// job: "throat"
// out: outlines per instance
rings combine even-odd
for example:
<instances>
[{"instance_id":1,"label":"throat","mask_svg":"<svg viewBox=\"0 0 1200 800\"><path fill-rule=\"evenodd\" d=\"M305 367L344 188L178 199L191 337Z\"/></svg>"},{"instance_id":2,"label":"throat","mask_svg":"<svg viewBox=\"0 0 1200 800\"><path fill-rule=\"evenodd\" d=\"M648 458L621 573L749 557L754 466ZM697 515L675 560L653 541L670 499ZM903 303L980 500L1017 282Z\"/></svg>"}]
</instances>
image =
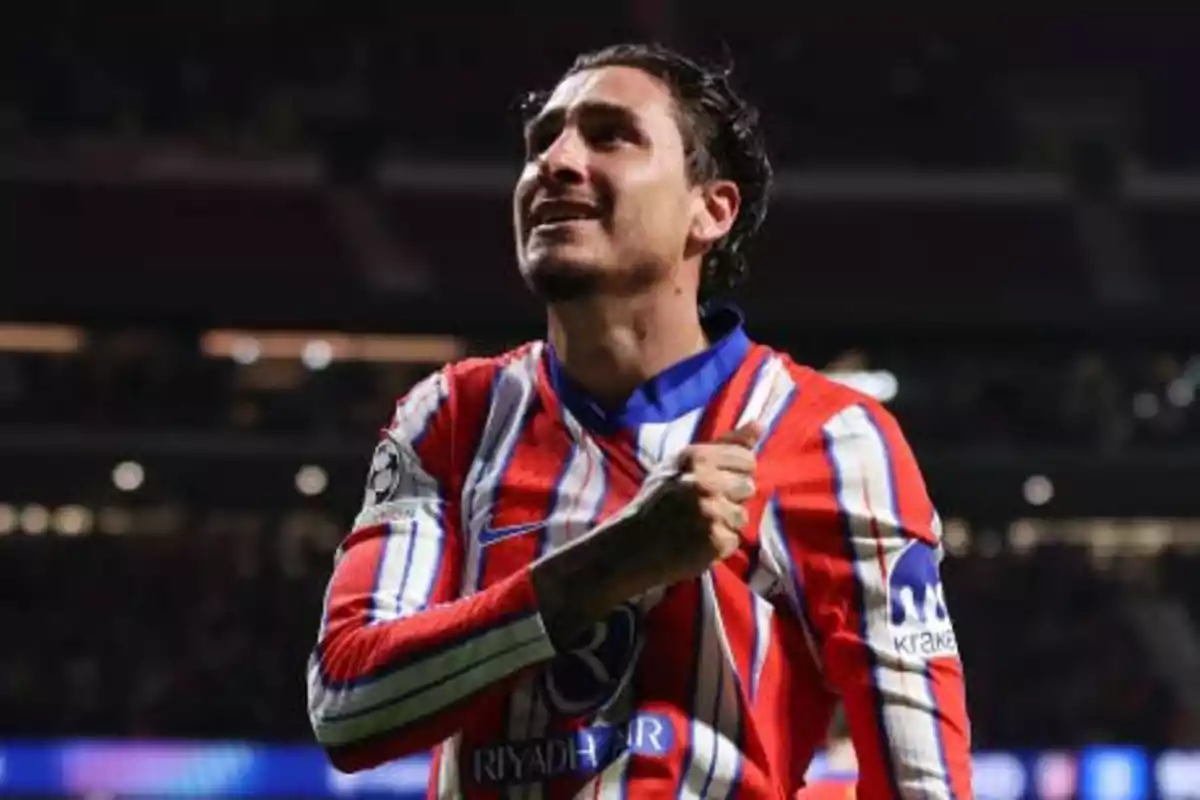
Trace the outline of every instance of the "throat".
<instances>
[{"instance_id":1,"label":"throat","mask_svg":"<svg viewBox=\"0 0 1200 800\"><path fill-rule=\"evenodd\" d=\"M609 328L606 337L574 339L569 336L552 338L547 358L548 377L559 400L588 428L604 433L651 423L669 422L708 403L741 365L749 352L750 342L742 329L740 314L734 311L717 319L704 318L709 325L702 327L697 318L695 328L676 325L654 337L638 335L639 329Z\"/></svg>"},{"instance_id":2,"label":"throat","mask_svg":"<svg viewBox=\"0 0 1200 800\"><path fill-rule=\"evenodd\" d=\"M694 325L683 324L666 326L662 329L633 325L594 329L588 337L565 336L551 342L564 372L576 385L597 403L611 410L621 408L633 393L652 379L674 365L705 351L710 343L697 317Z\"/></svg>"}]
</instances>

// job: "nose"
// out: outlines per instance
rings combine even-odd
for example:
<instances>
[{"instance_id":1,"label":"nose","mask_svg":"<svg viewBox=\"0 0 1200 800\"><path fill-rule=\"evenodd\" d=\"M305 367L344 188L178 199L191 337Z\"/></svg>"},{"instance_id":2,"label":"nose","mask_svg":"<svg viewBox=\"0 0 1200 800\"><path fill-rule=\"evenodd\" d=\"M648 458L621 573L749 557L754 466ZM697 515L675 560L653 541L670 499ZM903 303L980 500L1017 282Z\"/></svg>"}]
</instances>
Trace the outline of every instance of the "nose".
<instances>
[{"instance_id":1,"label":"nose","mask_svg":"<svg viewBox=\"0 0 1200 800\"><path fill-rule=\"evenodd\" d=\"M586 161L587 149L577 132L570 128L565 128L554 141L539 155L538 166L539 177L545 182L566 185L576 185L584 182L586 173Z\"/></svg>"}]
</instances>

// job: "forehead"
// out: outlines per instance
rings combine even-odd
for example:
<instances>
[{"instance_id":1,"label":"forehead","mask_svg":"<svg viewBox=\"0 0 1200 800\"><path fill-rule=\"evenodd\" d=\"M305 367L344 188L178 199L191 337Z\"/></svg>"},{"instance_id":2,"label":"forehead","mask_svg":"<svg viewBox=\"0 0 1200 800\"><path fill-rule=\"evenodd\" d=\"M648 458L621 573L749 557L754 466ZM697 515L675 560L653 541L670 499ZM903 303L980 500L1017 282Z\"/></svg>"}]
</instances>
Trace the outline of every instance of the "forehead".
<instances>
[{"instance_id":1,"label":"forehead","mask_svg":"<svg viewBox=\"0 0 1200 800\"><path fill-rule=\"evenodd\" d=\"M622 107L641 118L674 123L674 100L668 87L664 82L638 68L625 66L608 66L580 71L567 77L557 85L542 112L564 112L569 115L576 107L597 104Z\"/></svg>"}]
</instances>

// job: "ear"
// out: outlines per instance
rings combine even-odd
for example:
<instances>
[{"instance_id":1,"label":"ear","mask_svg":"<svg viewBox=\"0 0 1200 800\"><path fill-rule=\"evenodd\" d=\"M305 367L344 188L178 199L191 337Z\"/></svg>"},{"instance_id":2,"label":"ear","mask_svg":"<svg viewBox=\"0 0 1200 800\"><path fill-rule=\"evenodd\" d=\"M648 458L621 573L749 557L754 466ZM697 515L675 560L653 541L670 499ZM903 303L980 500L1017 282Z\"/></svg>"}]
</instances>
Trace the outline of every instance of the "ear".
<instances>
[{"instance_id":1,"label":"ear","mask_svg":"<svg viewBox=\"0 0 1200 800\"><path fill-rule=\"evenodd\" d=\"M690 235L693 241L705 250L727 235L735 222L740 206L740 190L735 182L727 180L715 180L703 184L699 189Z\"/></svg>"}]
</instances>

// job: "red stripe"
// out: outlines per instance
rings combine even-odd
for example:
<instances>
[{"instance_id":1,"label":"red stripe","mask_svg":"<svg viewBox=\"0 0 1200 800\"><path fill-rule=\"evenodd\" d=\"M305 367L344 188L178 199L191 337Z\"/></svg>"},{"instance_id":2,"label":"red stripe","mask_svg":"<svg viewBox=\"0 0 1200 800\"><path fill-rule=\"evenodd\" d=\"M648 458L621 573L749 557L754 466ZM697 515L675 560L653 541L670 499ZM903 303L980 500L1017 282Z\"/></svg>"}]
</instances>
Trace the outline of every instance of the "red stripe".
<instances>
[{"instance_id":1,"label":"red stripe","mask_svg":"<svg viewBox=\"0 0 1200 800\"><path fill-rule=\"evenodd\" d=\"M883 409L872 405L866 405L866 412L885 442L896 508L896 515L904 532L932 544L940 544L932 530L934 508L915 457L894 416Z\"/></svg>"},{"instance_id":2,"label":"red stripe","mask_svg":"<svg viewBox=\"0 0 1200 800\"><path fill-rule=\"evenodd\" d=\"M627 444L617 436L606 439L593 435L592 440L598 446L602 456L599 466L604 472L604 484L605 492L595 519L597 524L622 509L636 494L644 477L644 472L636 460L629 457L629 450L623 449ZM595 781L595 791L599 791L598 775L577 778L569 776L558 778L547 788L546 800L571 800L591 781ZM550 720L549 733L558 734L577 729L587 721L563 717L555 717Z\"/></svg>"},{"instance_id":3,"label":"red stripe","mask_svg":"<svg viewBox=\"0 0 1200 800\"><path fill-rule=\"evenodd\" d=\"M886 737L879 727L868 646L862 639L863 621L854 566L846 551L846 532L840 511L835 478L822 436L818 433L801 443L790 442L793 453L788 467L793 477L782 486L778 495L785 543L802 581L806 610L820 637L824 666L831 680L841 689L846 713L852 729L861 772L860 790L865 797L888 797L891 791ZM786 445L783 441L772 441L777 448Z\"/></svg>"},{"instance_id":4,"label":"red stripe","mask_svg":"<svg viewBox=\"0 0 1200 800\"><path fill-rule=\"evenodd\" d=\"M432 608L411 618L364 628L354 623L333 628L322 644L328 669L334 677L355 678L369 675L388 665L408 662L413 656L434 651L444 643L461 638L472 631L486 631L513 614L534 608L534 593L528 570L514 575L493 593L465 598L454 603ZM429 716L354 744L329 750L330 760L342 771L360 769L432 747L458 731L475 724L506 697L518 676L514 675Z\"/></svg>"},{"instance_id":5,"label":"red stripe","mask_svg":"<svg viewBox=\"0 0 1200 800\"><path fill-rule=\"evenodd\" d=\"M546 506L571 448L569 440L551 418L540 410L536 404L518 424L522 426L499 481L492 494L487 527L496 528L544 522L551 510ZM474 785L470 760L472 752L482 745L495 745L497 735L506 739L513 695L521 685L516 683L502 696L489 693L485 701L471 707L471 724L462 729L459 770L463 787L470 787L472 797L487 798L503 796L499 789L488 789ZM544 530L531 531L500 539L480 550L477 591L482 591L525 569L537 559Z\"/></svg>"},{"instance_id":6,"label":"red stripe","mask_svg":"<svg viewBox=\"0 0 1200 800\"><path fill-rule=\"evenodd\" d=\"M439 481L443 500L445 535L430 602L433 608L417 617L365 629L374 583L384 546L386 526L375 526L352 533L343 545L344 555L331 580L328 623L321 646L322 662L327 679L346 682L370 674L388 663L396 663L459 636L472 627L489 628L495 620L512 612L533 607L533 594L527 575L514 576L509 587L488 601L474 598L445 606L458 596L463 562L459 502L463 476L475 453L490 405L490 389L498 369L509 359L464 361L446 368L447 394L413 445L423 468ZM512 680L504 681L441 712L434 717L330 753L331 761L345 769L369 767L432 746L458 730L466 719L486 715L507 692Z\"/></svg>"},{"instance_id":7,"label":"red stripe","mask_svg":"<svg viewBox=\"0 0 1200 800\"><path fill-rule=\"evenodd\" d=\"M438 790L441 767L441 763L444 756L444 745L439 745L433 749L428 776L426 796L429 800L436 800L438 797Z\"/></svg>"},{"instance_id":8,"label":"red stripe","mask_svg":"<svg viewBox=\"0 0 1200 800\"><path fill-rule=\"evenodd\" d=\"M825 681L809 652L805 634L794 616L777 613L772 627L775 635L761 675L759 697L767 699L756 707L756 719L772 772L790 793L800 787L815 752L824 742L837 698L825 689Z\"/></svg>"},{"instance_id":9,"label":"red stripe","mask_svg":"<svg viewBox=\"0 0 1200 800\"><path fill-rule=\"evenodd\" d=\"M929 666L930 678L930 689L938 716L938 726L939 736L954 797L971 798L971 777L970 736L962 665L958 659L942 658L932 660Z\"/></svg>"},{"instance_id":10,"label":"red stripe","mask_svg":"<svg viewBox=\"0 0 1200 800\"><path fill-rule=\"evenodd\" d=\"M692 744L690 723L696 671L704 667L695 662L699 644L696 620L701 599L699 580L673 585L647 616L646 641L635 682L641 712L665 715L672 720L675 733L676 751L668 758L631 757L627 774L627 785L636 785L639 796L669 796L674 794ZM760 363L770 352L765 348L755 345L740 367L707 406L693 436L694 442L709 442L732 430L746 402Z\"/></svg>"}]
</instances>

